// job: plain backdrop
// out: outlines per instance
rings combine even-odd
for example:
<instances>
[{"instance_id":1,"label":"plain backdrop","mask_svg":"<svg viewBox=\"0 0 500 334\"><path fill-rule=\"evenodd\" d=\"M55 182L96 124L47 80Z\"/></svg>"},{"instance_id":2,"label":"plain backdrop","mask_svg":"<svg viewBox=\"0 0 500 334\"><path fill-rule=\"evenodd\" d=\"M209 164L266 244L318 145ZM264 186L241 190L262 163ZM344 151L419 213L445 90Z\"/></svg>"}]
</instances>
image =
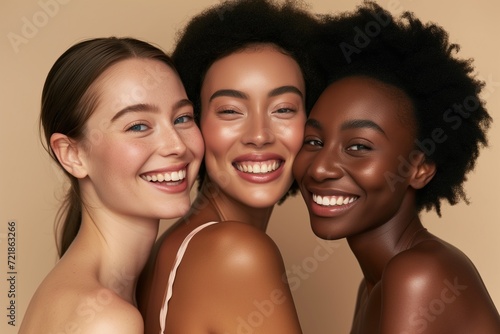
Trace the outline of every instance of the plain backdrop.
<instances>
[{"instance_id":1,"label":"plain backdrop","mask_svg":"<svg viewBox=\"0 0 500 334\"><path fill-rule=\"evenodd\" d=\"M57 57L73 44L87 38L115 35L136 37L156 44L168 52L172 50L176 32L194 15L218 0L145 0L141 1L63 0L2 0L0 4L0 228L0 331L5 334L16 333L30 299L38 285L57 260L53 229L54 217L66 184L64 178L41 146L38 133L38 117L42 85L47 73ZM299 195L275 209L268 231L282 251L303 329L306 334L347 333L351 324L356 288L362 276L345 240L326 242L316 239L310 229L306 209ZM461 204L451 207L445 204L440 219L435 213L423 213L423 221L428 229L463 250L477 266L496 304L500 306L500 203L497 192L500 188L499 165L500 147L500 129L495 121L489 135L490 147L483 151L466 185L470 205ZM396 14L409 10L425 21L435 21L449 31L451 41L460 44L462 57L475 57L476 73L488 83L483 96L494 120L498 119L500 103L500 30L499 15L500 3L496 0L461 1L447 0L383 0L378 3ZM311 10L321 14L354 9L361 0L308 0ZM16 221L15 268L8 269L7 229L10 221ZM15 301L15 326L8 325L9 305ZM15 298L9 298L10 276L14 276ZM163 231L172 222L164 221L160 227Z\"/></svg>"}]
</instances>

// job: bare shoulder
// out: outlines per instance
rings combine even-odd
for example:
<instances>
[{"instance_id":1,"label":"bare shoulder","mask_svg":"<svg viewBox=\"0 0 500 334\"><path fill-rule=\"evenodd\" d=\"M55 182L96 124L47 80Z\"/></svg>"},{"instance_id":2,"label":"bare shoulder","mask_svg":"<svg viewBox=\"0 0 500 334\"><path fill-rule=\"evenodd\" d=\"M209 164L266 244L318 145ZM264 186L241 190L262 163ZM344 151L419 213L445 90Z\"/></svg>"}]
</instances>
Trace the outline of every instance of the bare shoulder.
<instances>
[{"instance_id":1,"label":"bare shoulder","mask_svg":"<svg viewBox=\"0 0 500 334\"><path fill-rule=\"evenodd\" d=\"M81 301L78 307L76 315L81 325L81 334L92 333L103 334L108 333L141 334L144 332L142 317L136 307L124 300L111 290L102 288L91 292L85 300Z\"/></svg>"},{"instance_id":2,"label":"bare shoulder","mask_svg":"<svg viewBox=\"0 0 500 334\"><path fill-rule=\"evenodd\" d=\"M286 280L284 264L278 248L271 238L261 231L247 224L236 222L220 222L207 227L201 231L192 239L179 268L175 283L171 308L168 313L180 327L189 322L189 331L194 332L209 328L215 332L235 332L240 328L253 329L252 321L254 316L259 316L258 329L263 333L300 333L300 327L289 287ZM192 314L196 315L193 319Z\"/></svg>"},{"instance_id":3,"label":"bare shoulder","mask_svg":"<svg viewBox=\"0 0 500 334\"><path fill-rule=\"evenodd\" d=\"M455 247L440 240L436 239L421 242L410 249L400 253L389 262L384 271L381 282L381 290L383 303L381 320L386 333L398 332L392 331L387 327L395 328L399 331L405 330L424 331L431 333L451 332L458 333L476 332L480 327L484 333L492 333L500 329L500 324L498 314L476 268L466 255Z\"/></svg>"},{"instance_id":4,"label":"bare shoulder","mask_svg":"<svg viewBox=\"0 0 500 334\"><path fill-rule=\"evenodd\" d=\"M223 270L226 265L232 270L254 271L257 268L274 267L281 268L282 264L282 256L277 246L274 242L265 232L261 231L254 227L244 223L228 221L214 224L201 231L193 240L191 248L193 253L198 252L205 254L205 258L209 257L218 263L218 267Z\"/></svg>"},{"instance_id":5,"label":"bare shoulder","mask_svg":"<svg viewBox=\"0 0 500 334\"><path fill-rule=\"evenodd\" d=\"M135 307L124 300L111 290L100 287L93 288L83 287L75 288L71 286L61 285L59 289L44 289L30 305L19 333L38 333L43 332L66 333L110 333L143 334L143 322L139 312Z\"/></svg>"}]
</instances>

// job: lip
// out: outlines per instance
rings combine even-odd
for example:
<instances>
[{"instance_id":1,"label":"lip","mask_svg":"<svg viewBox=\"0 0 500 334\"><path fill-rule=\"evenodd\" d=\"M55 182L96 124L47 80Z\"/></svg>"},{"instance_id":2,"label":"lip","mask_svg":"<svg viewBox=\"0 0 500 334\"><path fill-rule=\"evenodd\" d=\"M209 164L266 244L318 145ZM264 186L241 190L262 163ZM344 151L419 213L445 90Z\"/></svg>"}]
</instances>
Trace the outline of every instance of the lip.
<instances>
[{"instance_id":1,"label":"lip","mask_svg":"<svg viewBox=\"0 0 500 334\"><path fill-rule=\"evenodd\" d=\"M309 208L310 212L317 216L322 217L331 217L331 218L343 215L344 214L355 206L360 197L355 194L339 190L333 189L307 189L307 200L306 202ZM321 205L317 203L313 200L313 196L317 196L333 198L338 198L342 197L345 201L345 198L355 198L354 200L349 202L345 204L337 205Z\"/></svg>"},{"instance_id":2,"label":"lip","mask_svg":"<svg viewBox=\"0 0 500 334\"><path fill-rule=\"evenodd\" d=\"M184 165L173 166L166 168L153 170L140 174L141 180L146 182L151 186L163 192L170 193L178 193L185 192L188 188L188 170L189 164L182 164ZM152 177L156 179L156 177L156 176L165 175L167 180L159 181L148 181L147 177ZM184 175L179 176L180 172Z\"/></svg>"},{"instance_id":3,"label":"lip","mask_svg":"<svg viewBox=\"0 0 500 334\"><path fill-rule=\"evenodd\" d=\"M243 179L249 182L256 183L266 183L271 182L279 178L282 174L284 170L285 160L282 156L272 153L251 153L238 156L238 157L233 160L232 165L237 174ZM242 171L237 168L238 165L243 164L253 164L251 163L259 164L268 161L271 163L276 162L280 165L274 170L263 173L251 173Z\"/></svg>"}]
</instances>

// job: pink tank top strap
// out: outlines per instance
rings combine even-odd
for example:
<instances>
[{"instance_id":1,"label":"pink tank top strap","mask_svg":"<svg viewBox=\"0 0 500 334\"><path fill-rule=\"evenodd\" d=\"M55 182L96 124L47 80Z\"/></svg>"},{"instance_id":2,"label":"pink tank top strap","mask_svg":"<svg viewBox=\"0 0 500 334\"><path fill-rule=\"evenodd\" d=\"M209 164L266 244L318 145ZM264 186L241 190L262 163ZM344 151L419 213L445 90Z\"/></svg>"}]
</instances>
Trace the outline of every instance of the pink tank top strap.
<instances>
[{"instance_id":1,"label":"pink tank top strap","mask_svg":"<svg viewBox=\"0 0 500 334\"><path fill-rule=\"evenodd\" d=\"M184 239L177 252L176 258L168 279L167 289L165 294L164 301L159 317L160 323L160 334L164 334L166 318L168 310L168 303L172 296L173 290L173 283L174 283L177 270L180 264L190 241L198 232L208 226L209 226L214 224L218 222L209 222L199 226L188 234L188 236Z\"/></svg>"}]
</instances>

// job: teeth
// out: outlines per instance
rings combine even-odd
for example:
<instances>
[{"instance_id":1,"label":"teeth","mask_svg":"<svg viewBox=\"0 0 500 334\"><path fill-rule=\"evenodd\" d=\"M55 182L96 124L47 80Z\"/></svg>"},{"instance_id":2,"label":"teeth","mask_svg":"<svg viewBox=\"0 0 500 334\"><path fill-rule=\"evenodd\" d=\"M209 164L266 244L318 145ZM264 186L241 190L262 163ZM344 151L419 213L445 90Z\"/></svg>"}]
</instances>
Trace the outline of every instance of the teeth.
<instances>
[{"instance_id":1,"label":"teeth","mask_svg":"<svg viewBox=\"0 0 500 334\"><path fill-rule=\"evenodd\" d=\"M345 205L353 202L358 198L355 196L321 196L314 194L313 195L313 201L319 205L326 206L336 206Z\"/></svg>"},{"instance_id":2,"label":"teeth","mask_svg":"<svg viewBox=\"0 0 500 334\"><path fill-rule=\"evenodd\" d=\"M273 162L269 162L247 163L239 163L235 164L237 169L242 172L249 173L259 174L263 174L271 172L279 168L281 164L280 162L276 161L271 161Z\"/></svg>"},{"instance_id":3,"label":"teeth","mask_svg":"<svg viewBox=\"0 0 500 334\"><path fill-rule=\"evenodd\" d=\"M142 175L141 178L147 181L152 182L162 182L179 181L185 178L187 173L185 169L181 170L167 173L163 173L148 175Z\"/></svg>"}]
</instances>

